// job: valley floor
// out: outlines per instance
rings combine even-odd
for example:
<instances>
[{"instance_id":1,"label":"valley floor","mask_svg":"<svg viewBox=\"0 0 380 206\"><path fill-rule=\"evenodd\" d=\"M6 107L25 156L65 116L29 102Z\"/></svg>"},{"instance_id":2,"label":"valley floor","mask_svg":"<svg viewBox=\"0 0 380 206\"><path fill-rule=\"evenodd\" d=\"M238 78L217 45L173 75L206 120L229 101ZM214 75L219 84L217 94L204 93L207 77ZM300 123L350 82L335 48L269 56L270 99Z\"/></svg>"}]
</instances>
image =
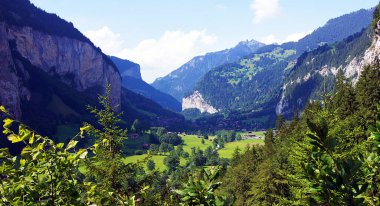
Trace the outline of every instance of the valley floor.
<instances>
[{"instance_id":1,"label":"valley floor","mask_svg":"<svg viewBox=\"0 0 380 206\"><path fill-rule=\"evenodd\" d=\"M226 143L223 148L219 149L218 152L220 157L223 158L231 159L235 150L238 147L242 153L247 145L264 145L264 139L262 138L260 139L245 139L238 141ZM202 145L202 138L200 138L196 135L180 135L184 141L183 148L185 152L191 153L191 148L198 148L204 151L208 147L213 145L212 141L216 136L210 136L208 141L207 139ZM155 162L155 167L161 171L167 169L164 163L164 159L169 154L163 154L159 155L151 155L151 159ZM135 155L124 158L124 163L135 163L139 161L144 161L144 159L148 158L149 154L145 154L141 155ZM252 132L259 137L264 137L263 132ZM180 165L185 165L186 161L182 156L180 160ZM243 136L246 133L242 133Z\"/></svg>"}]
</instances>

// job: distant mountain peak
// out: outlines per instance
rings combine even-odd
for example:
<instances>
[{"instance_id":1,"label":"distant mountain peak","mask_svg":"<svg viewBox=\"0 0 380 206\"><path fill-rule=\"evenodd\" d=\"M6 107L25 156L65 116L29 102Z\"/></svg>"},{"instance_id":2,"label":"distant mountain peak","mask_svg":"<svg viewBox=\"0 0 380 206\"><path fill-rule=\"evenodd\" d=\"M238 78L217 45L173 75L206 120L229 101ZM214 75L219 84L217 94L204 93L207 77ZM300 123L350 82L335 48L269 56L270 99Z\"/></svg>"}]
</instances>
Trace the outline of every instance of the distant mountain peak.
<instances>
[{"instance_id":1,"label":"distant mountain peak","mask_svg":"<svg viewBox=\"0 0 380 206\"><path fill-rule=\"evenodd\" d=\"M164 108L177 112L181 111L181 104L175 99L171 96L163 92L159 91L144 81L141 77L140 69L140 65L125 59L122 59L117 57L111 56L110 59L114 62L118 69L121 75L122 79L122 85L126 88L151 100L152 100L160 105Z\"/></svg>"},{"instance_id":2,"label":"distant mountain peak","mask_svg":"<svg viewBox=\"0 0 380 206\"><path fill-rule=\"evenodd\" d=\"M119 71L122 78L127 76L130 77L137 79L142 80L140 68L140 65L131 61L124 59L119 58L114 56L110 56L110 58L117 67Z\"/></svg>"},{"instance_id":3,"label":"distant mountain peak","mask_svg":"<svg viewBox=\"0 0 380 206\"><path fill-rule=\"evenodd\" d=\"M226 63L231 63L237 61L242 58L254 52L258 49L265 45L255 40L247 40L238 43L235 47L215 52L205 54L207 55L199 56L195 57L180 67L164 77L159 78L154 81L151 85L159 90L167 93L173 96L179 101L181 101L183 96L187 93L194 89L197 82L202 79L205 74L212 69Z\"/></svg>"},{"instance_id":4,"label":"distant mountain peak","mask_svg":"<svg viewBox=\"0 0 380 206\"><path fill-rule=\"evenodd\" d=\"M260 42L253 39L252 40L248 40L242 41L238 43L238 47L240 44L240 46L242 45L250 47L265 46L265 44Z\"/></svg>"}]
</instances>

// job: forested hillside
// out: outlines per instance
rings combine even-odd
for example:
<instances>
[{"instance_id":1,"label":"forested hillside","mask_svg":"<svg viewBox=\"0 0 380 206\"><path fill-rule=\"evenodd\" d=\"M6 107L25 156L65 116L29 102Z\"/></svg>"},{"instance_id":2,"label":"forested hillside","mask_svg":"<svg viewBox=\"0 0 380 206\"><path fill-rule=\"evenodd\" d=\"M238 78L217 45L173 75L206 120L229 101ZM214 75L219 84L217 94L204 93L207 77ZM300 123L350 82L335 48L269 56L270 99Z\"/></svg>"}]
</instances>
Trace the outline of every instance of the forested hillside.
<instances>
[{"instance_id":1,"label":"forested hillside","mask_svg":"<svg viewBox=\"0 0 380 206\"><path fill-rule=\"evenodd\" d=\"M380 107L376 108L380 100L380 90L378 86L380 82L380 70L378 65L372 65L364 70L355 88L341 75L339 76L333 94L322 93L322 102L317 101L308 103L302 115L296 114L291 121L285 121L283 116L279 116L276 123L276 133L268 129L265 138L265 147L248 147L242 152L236 154L232 166L228 168L219 194L225 195L235 205L379 205L379 173L380 165L379 158ZM377 118L377 127L373 127Z\"/></svg>"},{"instance_id":2,"label":"forested hillside","mask_svg":"<svg viewBox=\"0 0 380 206\"><path fill-rule=\"evenodd\" d=\"M369 28L349 37L341 42L329 45L324 45L310 52L306 52L299 57L296 64L289 72L286 78L283 88L283 93L280 101L277 107L277 112L291 116L298 109L303 109L310 99L320 99L320 93L326 88L329 93L334 87L335 78L340 69L348 79L354 83L356 83L359 75L360 75L360 61L364 56L365 52L371 44L373 34L373 30Z\"/></svg>"},{"instance_id":3,"label":"forested hillside","mask_svg":"<svg viewBox=\"0 0 380 206\"><path fill-rule=\"evenodd\" d=\"M252 53L265 44L263 44L254 40L248 41L239 42L239 44L233 48L221 51L209 53L203 56L194 57L194 58L179 68L175 70L165 77L159 78L152 83L152 86L163 92L170 94L174 97L180 102L182 101L182 97L193 90L197 82L202 79L205 74L212 69L225 63L232 63L239 60L247 55Z\"/></svg>"},{"instance_id":4,"label":"forested hillside","mask_svg":"<svg viewBox=\"0 0 380 206\"><path fill-rule=\"evenodd\" d=\"M276 110L280 111L278 103L281 99L281 93L285 79L289 79L291 72L296 64L298 58L303 59L302 53L311 50L318 49L319 45L341 41L349 36L361 31L369 26L371 21L373 9L369 10L362 10L345 15L331 20L322 27L321 27L297 42L285 43L281 45L271 45L262 47L252 54L242 59L236 64L226 64L211 70L200 80L194 90L201 93L206 102L220 111L225 114L225 121L229 121L228 113L234 112L241 113L242 118L247 123L244 113L249 111L256 112L260 112L262 116L257 116L253 119L250 119L251 124L242 123L238 124L250 128L255 128L255 125L273 126L273 116ZM361 39L353 42L347 47L354 48L348 55L353 58L359 53L363 53L369 45L370 38L368 32ZM300 92L303 99L302 106L297 107L297 104L293 104L290 113L294 113L297 109L302 110L309 96L304 96ZM305 85L305 87L301 87L301 91L307 90L309 86ZM352 41L358 37L353 36L346 41ZM332 79L329 84L331 89L334 80ZM338 52L336 56L345 55ZM320 82L314 84L321 86ZM345 41L340 45L346 45ZM288 104L285 101L284 107ZM349 61L346 56L345 61Z\"/></svg>"}]
</instances>

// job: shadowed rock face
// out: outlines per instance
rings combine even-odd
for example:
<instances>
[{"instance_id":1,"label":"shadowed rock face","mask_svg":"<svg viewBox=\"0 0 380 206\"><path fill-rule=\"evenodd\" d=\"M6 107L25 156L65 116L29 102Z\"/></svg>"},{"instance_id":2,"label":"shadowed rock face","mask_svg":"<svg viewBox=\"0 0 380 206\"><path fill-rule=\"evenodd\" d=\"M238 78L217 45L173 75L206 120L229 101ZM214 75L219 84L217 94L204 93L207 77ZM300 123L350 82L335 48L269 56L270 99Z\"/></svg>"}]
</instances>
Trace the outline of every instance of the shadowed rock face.
<instances>
[{"instance_id":1,"label":"shadowed rock face","mask_svg":"<svg viewBox=\"0 0 380 206\"><path fill-rule=\"evenodd\" d=\"M5 105L8 110L18 118L21 116L20 104L22 100L28 100L31 94L23 84L23 80L28 79L28 74L18 60L13 58L12 54L17 53L27 60L34 66L44 71L50 75L57 77L63 82L79 91L83 91L96 87L103 88L107 82L111 84L111 88L112 104L116 105L121 103L121 79L120 75L104 54L87 42L83 42L78 40L65 37L56 36L37 31L29 27L21 27L0 23L0 96L0 103Z\"/></svg>"}]
</instances>

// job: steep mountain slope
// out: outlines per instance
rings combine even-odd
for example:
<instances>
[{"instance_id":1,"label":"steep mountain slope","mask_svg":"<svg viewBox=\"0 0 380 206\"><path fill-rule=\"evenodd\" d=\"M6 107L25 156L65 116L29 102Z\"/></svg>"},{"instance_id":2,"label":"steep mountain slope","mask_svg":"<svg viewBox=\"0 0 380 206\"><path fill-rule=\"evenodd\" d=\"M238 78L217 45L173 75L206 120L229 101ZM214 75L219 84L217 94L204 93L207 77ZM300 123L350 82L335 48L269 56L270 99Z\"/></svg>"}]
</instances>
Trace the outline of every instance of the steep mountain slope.
<instances>
[{"instance_id":1,"label":"steep mountain slope","mask_svg":"<svg viewBox=\"0 0 380 206\"><path fill-rule=\"evenodd\" d=\"M122 77L122 86L130 90L147 98L152 100L160 105L164 108L168 109L172 111L179 112L181 111L181 103L179 102L173 97L156 89L144 81L142 80L136 79L132 77L131 77L126 76Z\"/></svg>"},{"instance_id":2,"label":"steep mountain slope","mask_svg":"<svg viewBox=\"0 0 380 206\"><path fill-rule=\"evenodd\" d=\"M142 80L140 69L140 65L135 63L128 60L117 58L119 57L110 56L110 58L114 64L115 64L119 71L122 78L126 76L129 77L136 78L134 79Z\"/></svg>"},{"instance_id":3,"label":"steep mountain slope","mask_svg":"<svg viewBox=\"0 0 380 206\"><path fill-rule=\"evenodd\" d=\"M194 89L194 93L200 93L205 103L224 113L230 113L231 111L237 111L243 114L249 111L253 112L268 111L263 117L267 120L272 118L267 115L275 115L275 109L281 98L281 90L285 78L296 63L296 60L304 50L315 48L324 43L328 43L340 41L347 37L342 35L351 35L357 32L360 27L359 32L370 24L373 10L362 10L331 20L323 27L316 30L311 34L297 42L292 42L281 45L272 45L261 47L258 51L234 64L227 64L216 68L207 73ZM333 36L329 33L338 30L346 31ZM353 21L351 20L364 15L369 18L363 18L359 21ZM197 108L196 105L183 105L183 108ZM190 102L191 95L184 98L184 102Z\"/></svg>"},{"instance_id":4,"label":"steep mountain slope","mask_svg":"<svg viewBox=\"0 0 380 206\"><path fill-rule=\"evenodd\" d=\"M161 108L158 104L132 92L122 89L120 74L112 61L97 48L71 24L53 14L49 14L37 8L27 0L5 0L0 2L0 104L5 106L16 118L20 119L45 134L54 134L58 126L71 123L79 123L83 121L92 121L85 115L89 113L84 109L87 104L97 105L97 95L104 93L104 87L107 82L111 84L111 99L113 105L123 105L119 108L132 114L125 114L123 119L127 124L138 118L151 125L162 125L162 122L173 123L174 119L182 124L183 118L179 115Z\"/></svg>"},{"instance_id":5,"label":"steep mountain slope","mask_svg":"<svg viewBox=\"0 0 380 206\"><path fill-rule=\"evenodd\" d=\"M368 27L373 18L373 13L374 9L361 9L361 10L344 15L330 20L323 26L317 29L297 42L292 42L283 44L282 46L284 49L288 49L292 48L296 50L300 55L305 51L311 50L322 43L335 43L336 41L340 41L347 37L359 32L364 28Z\"/></svg>"},{"instance_id":6,"label":"steep mountain slope","mask_svg":"<svg viewBox=\"0 0 380 206\"><path fill-rule=\"evenodd\" d=\"M197 82L211 69L226 63L231 63L236 61L255 51L261 47L265 45L261 43L253 40L241 42L233 48L221 51L205 54L207 55L195 57L191 60L179 68L175 70L165 77L159 78L152 83L152 85L159 90L169 94L176 98L178 101L182 101L182 97L189 92L192 91Z\"/></svg>"},{"instance_id":7,"label":"steep mountain slope","mask_svg":"<svg viewBox=\"0 0 380 206\"><path fill-rule=\"evenodd\" d=\"M241 110L256 110L268 105L271 102L276 102L278 90L283 77L282 75L284 68L291 67L293 63L286 60L295 55L295 50L284 50L279 47L271 52L256 54L251 58L244 59L237 63L223 65L214 69L205 75L205 76L196 87L197 91L193 93L198 92L202 94L205 101L220 111ZM191 105L185 105L188 100L192 96L184 98L183 103L183 108L191 108Z\"/></svg>"},{"instance_id":8,"label":"steep mountain slope","mask_svg":"<svg viewBox=\"0 0 380 206\"><path fill-rule=\"evenodd\" d=\"M48 14L32 5L26 0L20 0L12 1L6 0L0 2L0 34L2 63L1 67L4 73L2 80L1 102L5 104L16 117L21 117L22 113L20 108L22 101L30 98L30 93L23 83L28 80L28 73L24 70L23 59L27 60L33 65L54 76L79 91L85 91L89 89L103 85L107 82L112 82L112 102L115 104L120 104L121 92L121 78L116 68L108 58L85 37L69 23L52 14Z\"/></svg>"},{"instance_id":9,"label":"steep mountain slope","mask_svg":"<svg viewBox=\"0 0 380 206\"><path fill-rule=\"evenodd\" d=\"M115 57L110 57L117 67L121 75L122 79L122 86L134 92L154 101L160 105L164 108L177 112L181 112L181 103L171 96L167 94L156 89L144 81L142 80L140 70L140 65L133 62Z\"/></svg>"},{"instance_id":10,"label":"steep mountain slope","mask_svg":"<svg viewBox=\"0 0 380 206\"><path fill-rule=\"evenodd\" d=\"M345 76L355 84L357 81L363 68L366 64L370 64L374 62L374 60L370 60L369 56L377 56L375 55L368 55L372 49L368 49L371 45L374 30L368 29L347 38L343 41L334 44L321 46L317 49L310 52L306 52L298 59L296 64L289 73L282 88L282 96L276 108L277 114L281 113L287 116L291 116L296 109L303 109L306 104L309 100L313 100L320 99L320 95L326 88L328 93L333 89L336 76L339 70L342 70Z\"/></svg>"}]
</instances>

